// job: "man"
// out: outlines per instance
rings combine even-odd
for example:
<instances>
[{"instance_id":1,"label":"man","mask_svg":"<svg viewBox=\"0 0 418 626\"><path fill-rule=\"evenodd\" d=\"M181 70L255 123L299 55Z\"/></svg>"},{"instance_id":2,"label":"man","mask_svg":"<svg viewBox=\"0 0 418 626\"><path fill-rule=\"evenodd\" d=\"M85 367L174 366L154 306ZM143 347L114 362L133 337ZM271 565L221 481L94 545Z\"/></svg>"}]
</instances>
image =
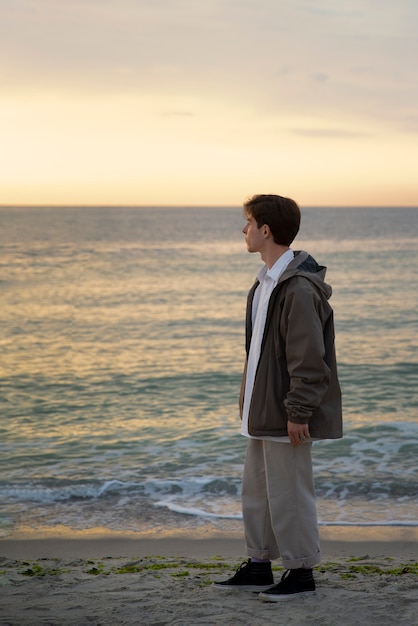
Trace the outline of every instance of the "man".
<instances>
[{"instance_id":1,"label":"man","mask_svg":"<svg viewBox=\"0 0 418 626\"><path fill-rule=\"evenodd\" d=\"M263 601L279 601L315 591L315 585L312 568L321 561L311 454L312 440L342 438L341 392L338 381L335 355L333 313L328 301L332 288L324 282L326 268L318 265L308 253L301 251L294 252L290 247L300 228L300 209L293 200L275 195L255 195L244 204L244 211L247 221L243 231L249 253L259 253L265 264L248 295L246 322L246 348L247 356L242 385L240 403L242 434L248 438L242 489L242 503L246 550L249 558L230 579L213 584L217 588L259 590ZM280 582L275 586L270 562L280 556L286 571Z\"/></svg>"}]
</instances>

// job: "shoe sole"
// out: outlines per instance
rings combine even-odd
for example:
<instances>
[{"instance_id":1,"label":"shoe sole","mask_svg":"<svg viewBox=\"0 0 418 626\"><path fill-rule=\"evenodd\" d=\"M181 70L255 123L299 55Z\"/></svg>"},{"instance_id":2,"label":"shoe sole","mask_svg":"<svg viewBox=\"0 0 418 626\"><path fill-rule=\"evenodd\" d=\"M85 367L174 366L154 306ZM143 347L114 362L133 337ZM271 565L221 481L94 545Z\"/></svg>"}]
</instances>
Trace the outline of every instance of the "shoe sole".
<instances>
[{"instance_id":1,"label":"shoe sole","mask_svg":"<svg viewBox=\"0 0 418 626\"><path fill-rule=\"evenodd\" d=\"M290 600L295 599L301 596L315 595L317 593L314 591L301 591L303 592L298 592L291 594L266 594L261 592L259 595L260 600L267 602L277 602L286 601Z\"/></svg>"},{"instance_id":2,"label":"shoe sole","mask_svg":"<svg viewBox=\"0 0 418 626\"><path fill-rule=\"evenodd\" d=\"M224 585L216 583L212 583L212 587L217 589L230 590L242 590L258 592L262 592L267 590L271 588L272 584L264 585Z\"/></svg>"}]
</instances>

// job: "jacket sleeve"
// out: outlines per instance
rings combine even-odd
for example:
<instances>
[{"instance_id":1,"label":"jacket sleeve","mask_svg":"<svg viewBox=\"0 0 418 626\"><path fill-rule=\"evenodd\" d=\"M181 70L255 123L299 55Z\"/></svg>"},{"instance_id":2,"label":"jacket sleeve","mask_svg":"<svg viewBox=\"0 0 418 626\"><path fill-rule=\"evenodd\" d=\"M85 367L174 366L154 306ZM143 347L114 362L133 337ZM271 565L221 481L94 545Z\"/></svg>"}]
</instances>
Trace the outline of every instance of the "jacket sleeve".
<instances>
[{"instance_id":1,"label":"jacket sleeve","mask_svg":"<svg viewBox=\"0 0 418 626\"><path fill-rule=\"evenodd\" d=\"M281 334L284 339L287 368L289 377L289 389L284 403L289 421L300 424L307 423L315 410L320 404L328 388L330 377L330 371L324 359L325 354L324 335L323 329L326 316L323 299L314 285L307 279L303 277L295 277L288 289L285 300L281 322Z\"/></svg>"}]
</instances>

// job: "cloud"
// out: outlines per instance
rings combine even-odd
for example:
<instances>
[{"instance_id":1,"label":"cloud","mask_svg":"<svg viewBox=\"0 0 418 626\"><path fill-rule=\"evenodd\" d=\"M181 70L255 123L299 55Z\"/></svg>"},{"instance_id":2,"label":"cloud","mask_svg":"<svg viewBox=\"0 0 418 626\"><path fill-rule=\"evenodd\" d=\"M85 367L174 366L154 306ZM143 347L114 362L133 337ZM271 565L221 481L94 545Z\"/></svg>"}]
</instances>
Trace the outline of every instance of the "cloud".
<instances>
[{"instance_id":1,"label":"cloud","mask_svg":"<svg viewBox=\"0 0 418 626\"><path fill-rule=\"evenodd\" d=\"M418 133L418 115L413 115L409 116L406 116L400 119L399 122L399 126L402 130L403 131L407 133Z\"/></svg>"},{"instance_id":2,"label":"cloud","mask_svg":"<svg viewBox=\"0 0 418 626\"><path fill-rule=\"evenodd\" d=\"M328 81L330 77L328 74L319 72L314 76L314 80L320 83L322 83Z\"/></svg>"},{"instance_id":3,"label":"cloud","mask_svg":"<svg viewBox=\"0 0 418 626\"><path fill-rule=\"evenodd\" d=\"M355 131L339 128L294 128L289 131L293 134L306 137L326 139L326 138L333 139L354 139L371 137L373 133L368 133L359 131Z\"/></svg>"}]
</instances>

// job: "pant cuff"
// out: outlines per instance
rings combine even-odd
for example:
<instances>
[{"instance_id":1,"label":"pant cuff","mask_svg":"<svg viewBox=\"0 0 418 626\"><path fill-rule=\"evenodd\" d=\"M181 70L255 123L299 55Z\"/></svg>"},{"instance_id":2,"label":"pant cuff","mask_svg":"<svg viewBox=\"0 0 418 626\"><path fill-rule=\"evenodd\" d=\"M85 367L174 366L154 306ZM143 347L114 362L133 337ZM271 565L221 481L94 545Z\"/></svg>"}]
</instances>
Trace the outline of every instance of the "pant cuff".
<instances>
[{"instance_id":1,"label":"pant cuff","mask_svg":"<svg viewBox=\"0 0 418 626\"><path fill-rule=\"evenodd\" d=\"M285 569L289 569L312 568L317 565L321 564L321 554L320 552L310 557L303 557L299 559L287 559L283 558L282 561L283 566Z\"/></svg>"},{"instance_id":2,"label":"pant cuff","mask_svg":"<svg viewBox=\"0 0 418 626\"><path fill-rule=\"evenodd\" d=\"M246 548L246 554L250 557L251 557L264 560L269 560L271 561L276 559L279 558L280 554L276 552L273 552L267 549L261 550L247 547Z\"/></svg>"}]
</instances>

